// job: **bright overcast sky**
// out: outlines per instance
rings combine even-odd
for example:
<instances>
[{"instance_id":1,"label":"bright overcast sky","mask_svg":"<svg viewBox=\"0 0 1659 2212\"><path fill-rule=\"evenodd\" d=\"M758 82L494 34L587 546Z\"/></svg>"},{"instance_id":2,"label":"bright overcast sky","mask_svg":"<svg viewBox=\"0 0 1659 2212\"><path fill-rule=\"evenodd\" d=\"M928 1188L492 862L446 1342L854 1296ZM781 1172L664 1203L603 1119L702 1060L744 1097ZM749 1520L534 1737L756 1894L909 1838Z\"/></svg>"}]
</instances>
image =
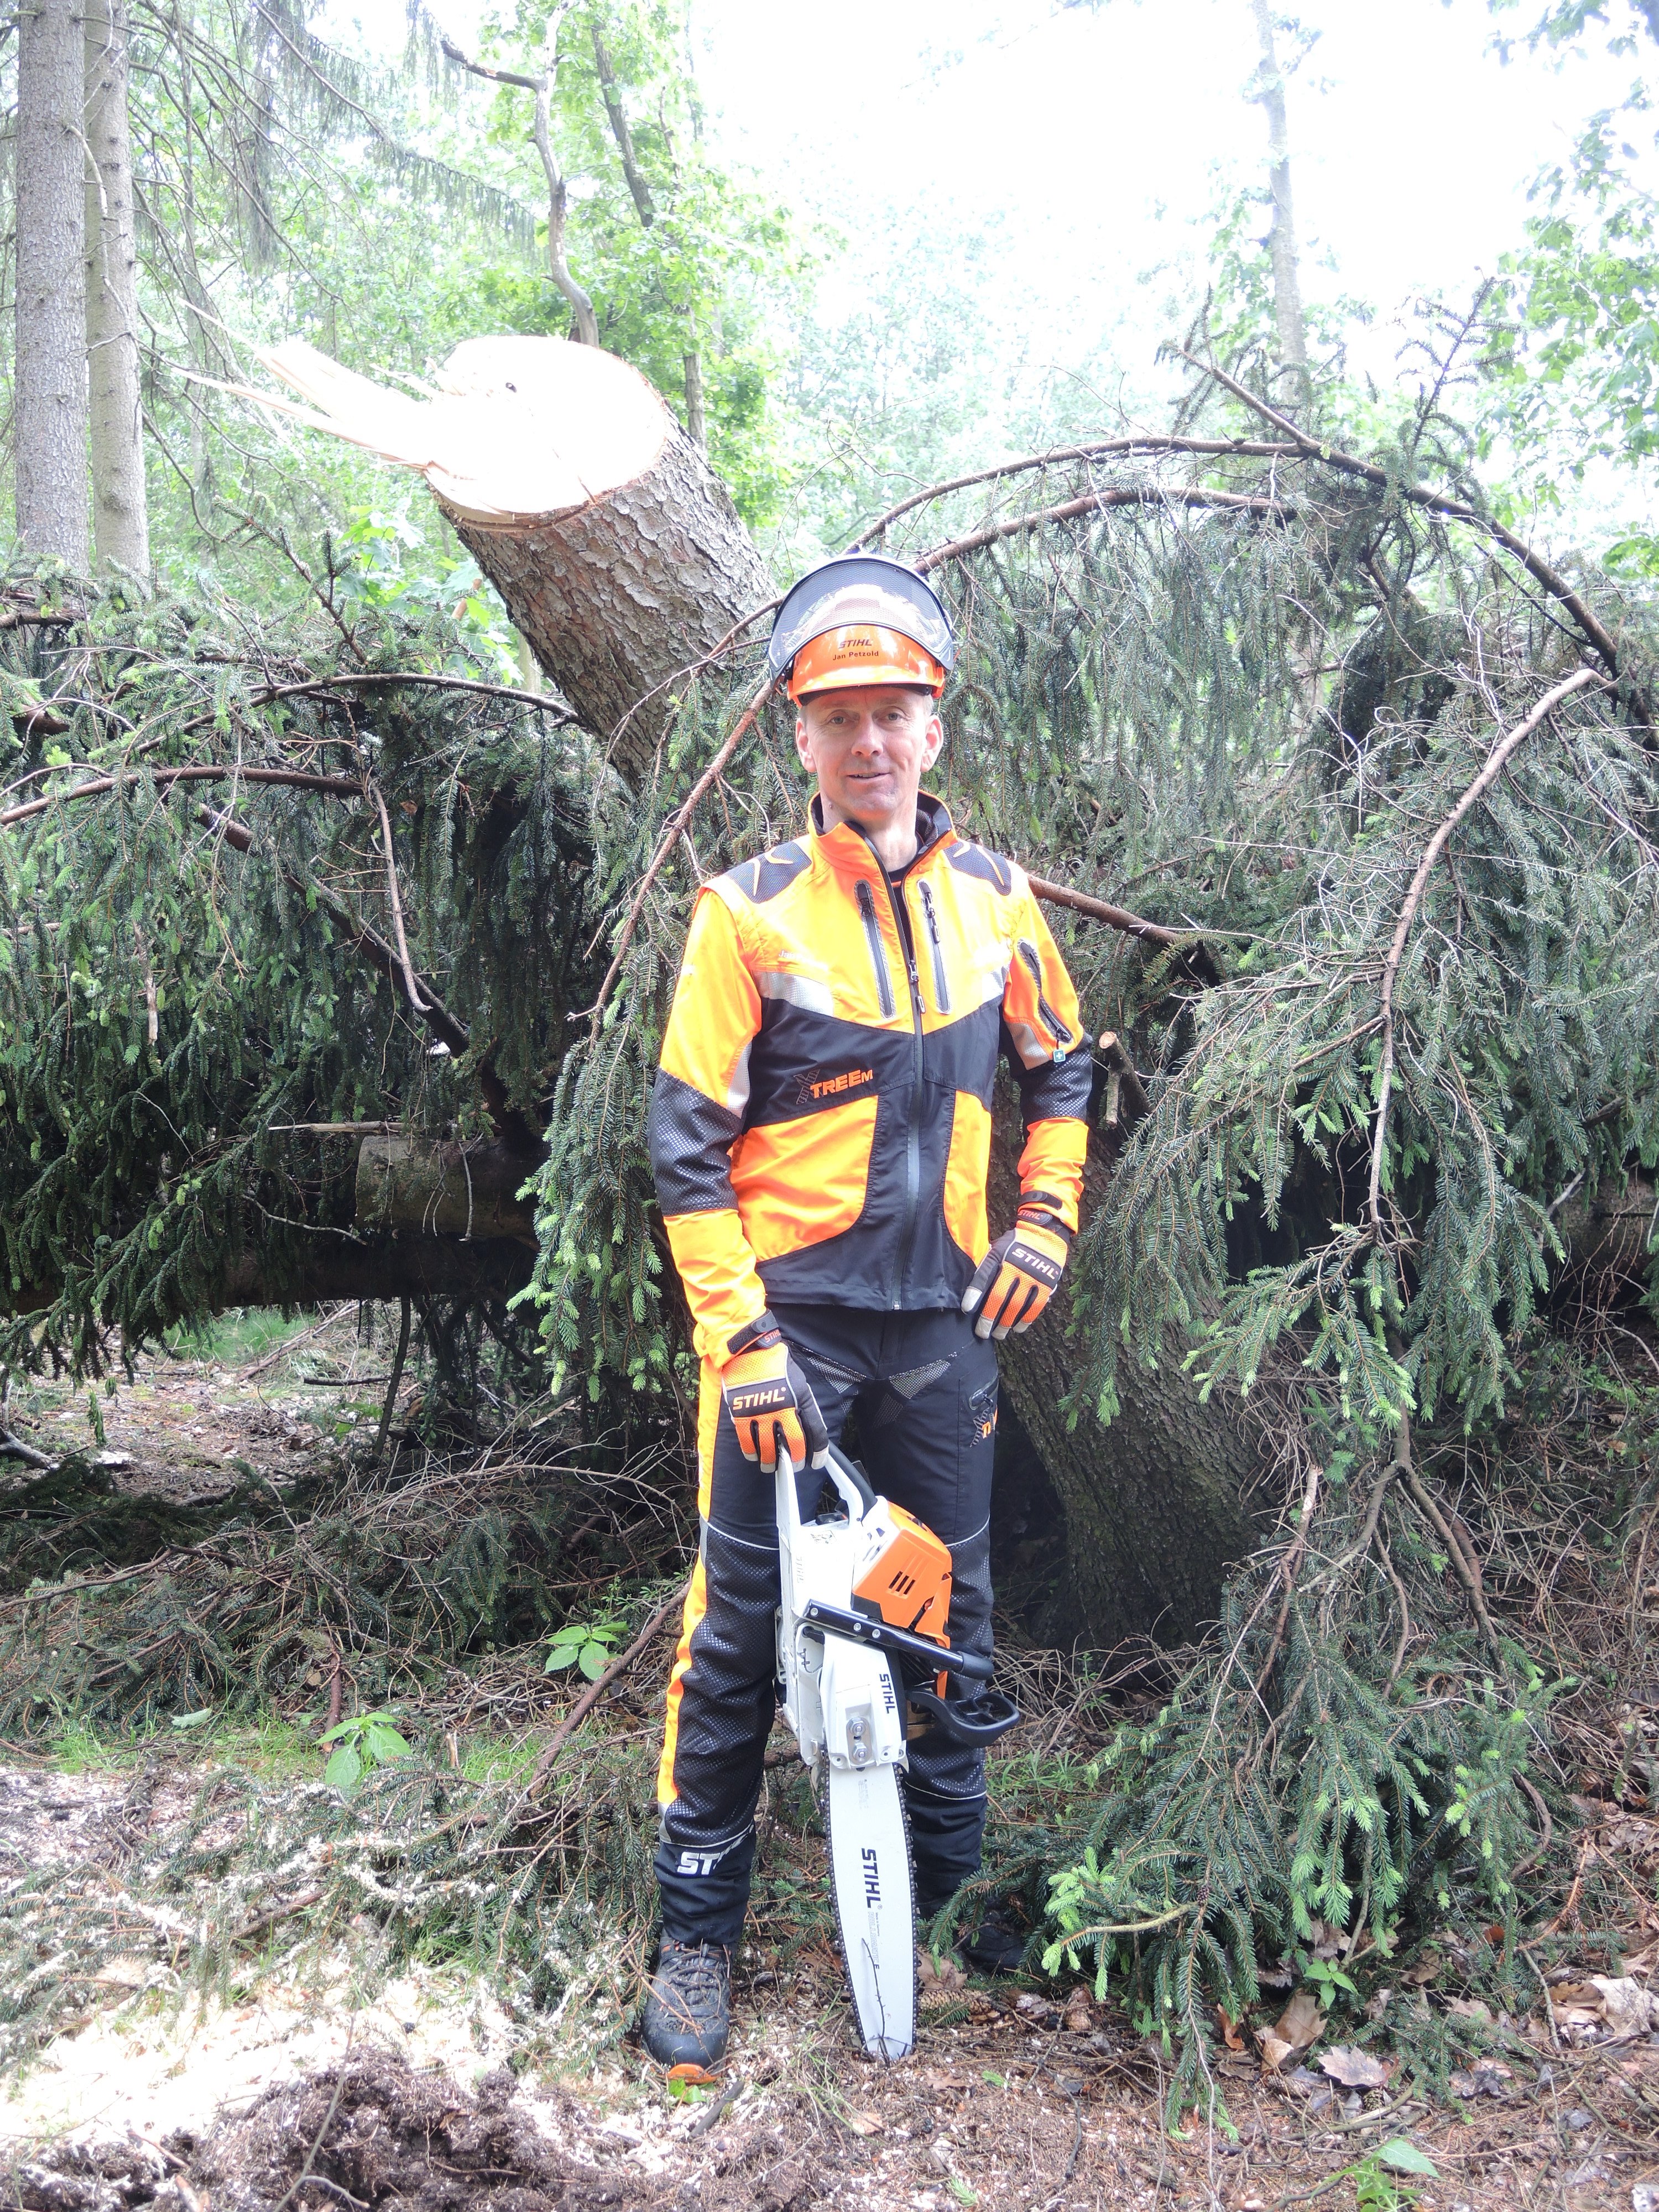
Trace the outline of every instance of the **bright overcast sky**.
<instances>
[{"instance_id":1,"label":"bright overcast sky","mask_svg":"<svg viewBox=\"0 0 1659 2212\"><path fill-rule=\"evenodd\" d=\"M848 229L883 196L911 210L921 252L930 203L963 219L1000 214L1009 282L1049 313L1093 301L1096 327L1118 323L1137 281L1159 264L1188 264L1204 240L1204 217L1226 188L1263 176L1266 120L1242 95L1257 61L1249 0L1117 0L1065 11L975 0L837 0L833 9L755 0L693 0L696 62L728 152L846 210ZM1387 314L1425 289L1467 297L1477 274L1521 239L1527 185L1541 165L1565 154L1581 121L1627 88L1631 64L1517 58L1504 67L1490 50L1494 21L1480 0L1311 0L1301 20L1320 37L1289 85L1295 192L1309 296L1346 291ZM1158 283L1133 325L1155 320L1170 286ZM1512 32L1541 9L1542 0L1528 0L1504 25Z\"/></svg>"},{"instance_id":2,"label":"bright overcast sky","mask_svg":"<svg viewBox=\"0 0 1659 2212\"><path fill-rule=\"evenodd\" d=\"M988 229L989 290L1004 327L1018 326L1029 365L1074 372L1112 356L1141 396L1150 394L1152 349L1191 310L1213 210L1243 184L1265 180L1265 118L1243 95L1257 61L1250 0L1115 0L1070 9L1023 0L692 0L691 44L716 145L773 190L836 218L850 250L821 289L833 319L856 316L861 239L881 267L909 252L926 278L933 226L947 239ZM1309 0L1301 20L1319 36L1289 83L1290 125L1305 295L1368 301L1382 319L1362 348L1363 366L1387 376L1401 337L1393 318L1414 295L1437 292L1456 303L1522 234L1528 185L1543 166L1562 157L1589 113L1624 96L1634 64L1595 53L1563 63L1521 52L1506 66L1491 51L1495 21L1482 0ZM331 0L324 33L349 43L356 16L372 43L402 44L401 0ZM489 0L428 0L447 29L471 43ZM1501 24L1517 33L1542 10L1545 0L1524 0Z\"/></svg>"}]
</instances>

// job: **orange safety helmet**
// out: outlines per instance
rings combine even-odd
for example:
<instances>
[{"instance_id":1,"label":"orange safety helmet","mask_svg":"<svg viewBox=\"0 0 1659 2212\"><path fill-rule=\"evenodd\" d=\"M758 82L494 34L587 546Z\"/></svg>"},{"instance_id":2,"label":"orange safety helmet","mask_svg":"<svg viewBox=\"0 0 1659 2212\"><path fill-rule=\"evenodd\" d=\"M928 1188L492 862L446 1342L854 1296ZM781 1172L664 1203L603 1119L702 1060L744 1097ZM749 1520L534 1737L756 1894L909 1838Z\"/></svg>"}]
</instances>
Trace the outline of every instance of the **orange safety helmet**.
<instances>
[{"instance_id":1,"label":"orange safety helmet","mask_svg":"<svg viewBox=\"0 0 1659 2212\"><path fill-rule=\"evenodd\" d=\"M883 556L858 554L836 557L808 573L787 596L775 621L768 656L775 678L786 677L791 699L827 690L878 684L925 687L937 698L942 693L955 658L955 640L949 616L929 585L915 571Z\"/></svg>"}]
</instances>

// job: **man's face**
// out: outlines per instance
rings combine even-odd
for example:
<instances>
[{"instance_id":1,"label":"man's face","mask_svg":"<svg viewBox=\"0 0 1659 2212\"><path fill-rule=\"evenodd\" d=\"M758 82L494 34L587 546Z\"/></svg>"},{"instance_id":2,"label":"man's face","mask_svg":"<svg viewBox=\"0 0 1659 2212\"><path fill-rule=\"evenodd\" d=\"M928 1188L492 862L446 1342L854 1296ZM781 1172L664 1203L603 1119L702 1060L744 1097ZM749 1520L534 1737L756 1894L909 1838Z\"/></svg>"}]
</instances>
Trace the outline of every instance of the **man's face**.
<instances>
[{"instance_id":1,"label":"man's face","mask_svg":"<svg viewBox=\"0 0 1659 2212\"><path fill-rule=\"evenodd\" d=\"M843 689L810 695L800 702L795 738L801 763L817 780L827 817L848 821L871 832L913 823L921 776L937 758L945 734L931 694L911 687L883 685Z\"/></svg>"}]
</instances>

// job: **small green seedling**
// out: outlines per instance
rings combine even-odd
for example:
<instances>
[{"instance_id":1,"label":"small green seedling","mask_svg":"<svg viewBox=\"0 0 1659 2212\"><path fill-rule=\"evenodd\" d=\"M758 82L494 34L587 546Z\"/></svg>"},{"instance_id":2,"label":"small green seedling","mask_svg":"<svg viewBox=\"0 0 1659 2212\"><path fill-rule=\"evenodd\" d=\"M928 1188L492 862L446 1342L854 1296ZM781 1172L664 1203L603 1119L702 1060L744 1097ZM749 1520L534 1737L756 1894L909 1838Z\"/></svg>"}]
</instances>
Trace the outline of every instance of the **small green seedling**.
<instances>
[{"instance_id":1,"label":"small green seedling","mask_svg":"<svg viewBox=\"0 0 1659 2212\"><path fill-rule=\"evenodd\" d=\"M343 1720L323 1734L319 1742L336 1746L325 1765L325 1781L349 1796L366 1772L413 1755L411 1747L395 1725L393 1714L377 1710Z\"/></svg>"},{"instance_id":2,"label":"small green seedling","mask_svg":"<svg viewBox=\"0 0 1659 2212\"><path fill-rule=\"evenodd\" d=\"M1407 2212L1418 2203L1419 2191L1395 2176L1437 2179L1437 2169L1431 2159L1406 2137L1398 2136L1387 2141L1346 2170L1346 2177L1354 2183L1357 2212Z\"/></svg>"},{"instance_id":3,"label":"small green seedling","mask_svg":"<svg viewBox=\"0 0 1659 2212\"><path fill-rule=\"evenodd\" d=\"M1348 1974L1333 1962L1319 1959L1304 1953L1297 1953L1298 1961L1308 1980L1314 1985L1322 2008L1328 2011L1340 2002L1340 1993L1358 1997L1358 1991L1356 1984Z\"/></svg>"},{"instance_id":4,"label":"small green seedling","mask_svg":"<svg viewBox=\"0 0 1659 2212\"><path fill-rule=\"evenodd\" d=\"M614 1656L612 1648L625 1633L626 1624L619 1620L607 1619L589 1623L568 1622L555 1633L544 1668L546 1674L576 1665L590 1682L597 1680Z\"/></svg>"},{"instance_id":5,"label":"small green seedling","mask_svg":"<svg viewBox=\"0 0 1659 2212\"><path fill-rule=\"evenodd\" d=\"M684 2105L697 2105L707 2101L708 2092L706 2087L682 2076L671 2075L666 2083L668 2094L674 2101Z\"/></svg>"}]
</instances>

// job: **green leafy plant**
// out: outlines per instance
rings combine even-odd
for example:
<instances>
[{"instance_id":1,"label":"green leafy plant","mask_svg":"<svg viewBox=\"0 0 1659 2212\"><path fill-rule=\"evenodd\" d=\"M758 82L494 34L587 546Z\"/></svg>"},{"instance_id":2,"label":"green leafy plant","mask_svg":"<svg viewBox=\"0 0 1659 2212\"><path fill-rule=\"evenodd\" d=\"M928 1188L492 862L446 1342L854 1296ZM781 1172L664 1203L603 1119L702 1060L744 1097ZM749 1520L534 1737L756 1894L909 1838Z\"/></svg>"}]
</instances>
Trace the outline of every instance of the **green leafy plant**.
<instances>
[{"instance_id":1,"label":"green leafy plant","mask_svg":"<svg viewBox=\"0 0 1659 2212\"><path fill-rule=\"evenodd\" d=\"M1353 2180L1357 2212L1403 2212L1418 2203L1419 2191L1397 2177L1437 2178L1437 2170L1431 2160L1405 2136L1389 2139L1344 2171L1343 2177Z\"/></svg>"},{"instance_id":2,"label":"green leafy plant","mask_svg":"<svg viewBox=\"0 0 1659 2212\"><path fill-rule=\"evenodd\" d=\"M412 1756L412 1748L394 1723L394 1715L384 1711L374 1711L345 1719L325 1732L319 1741L335 1746L324 1771L326 1782L349 1796L366 1772Z\"/></svg>"},{"instance_id":3,"label":"green leafy plant","mask_svg":"<svg viewBox=\"0 0 1659 2212\"><path fill-rule=\"evenodd\" d=\"M1349 1975L1333 1962L1298 1951L1297 1962L1304 1977L1315 1988L1322 2009L1329 2010L1338 2005L1345 1996L1358 1996L1357 1985Z\"/></svg>"},{"instance_id":4,"label":"green leafy plant","mask_svg":"<svg viewBox=\"0 0 1659 2212\"><path fill-rule=\"evenodd\" d=\"M576 1665L590 1682L597 1680L614 1656L613 1648L626 1632L626 1623L617 1619L604 1619L592 1622L568 1622L555 1633L544 1670L548 1674Z\"/></svg>"}]
</instances>

